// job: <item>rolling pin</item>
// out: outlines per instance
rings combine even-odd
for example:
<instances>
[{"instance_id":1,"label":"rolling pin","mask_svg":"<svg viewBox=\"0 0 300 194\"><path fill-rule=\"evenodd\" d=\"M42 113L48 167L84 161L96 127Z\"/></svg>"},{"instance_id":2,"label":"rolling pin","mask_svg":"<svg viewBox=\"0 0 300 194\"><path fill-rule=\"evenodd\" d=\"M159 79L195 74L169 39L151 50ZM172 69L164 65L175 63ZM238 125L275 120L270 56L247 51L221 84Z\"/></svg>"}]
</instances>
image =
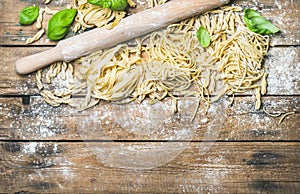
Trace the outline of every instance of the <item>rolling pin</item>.
<instances>
[{"instance_id":1,"label":"rolling pin","mask_svg":"<svg viewBox=\"0 0 300 194\"><path fill-rule=\"evenodd\" d=\"M80 57L88 55L96 51L114 46L118 44L154 31L180 21L221 6L228 3L231 0L171 0L165 4L149 9L145 10L124 18L117 26L112 29L101 28L97 28L89 31L58 42L56 46L49 50L22 58L15 62L15 67L18 74L27 74L35 71L57 61L64 61L68 62L76 59Z\"/></svg>"}]
</instances>

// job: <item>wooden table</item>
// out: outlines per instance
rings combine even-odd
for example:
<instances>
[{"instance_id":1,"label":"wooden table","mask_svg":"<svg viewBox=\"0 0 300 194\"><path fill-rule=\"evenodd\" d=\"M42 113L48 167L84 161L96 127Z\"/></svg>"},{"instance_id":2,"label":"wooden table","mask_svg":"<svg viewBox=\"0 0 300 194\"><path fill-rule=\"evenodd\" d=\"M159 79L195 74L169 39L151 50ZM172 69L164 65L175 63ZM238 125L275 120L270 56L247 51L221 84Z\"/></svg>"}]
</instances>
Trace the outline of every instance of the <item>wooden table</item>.
<instances>
[{"instance_id":1,"label":"wooden table","mask_svg":"<svg viewBox=\"0 0 300 194\"><path fill-rule=\"evenodd\" d=\"M297 113L287 117L279 124L279 117L270 117L262 110L255 111L253 95L246 94L237 96L232 106L229 105L230 98L225 98L212 105L207 115L199 111L192 126L185 128L183 122L175 120L189 117L196 101L192 98L182 98L179 103L180 115L168 126L161 129L163 122L162 118L168 116L173 105L171 100L167 99L152 109L145 103L141 105L136 103L121 106L103 102L98 106L83 112L77 113L68 106L52 107L43 101L36 86L35 74L21 76L15 73L13 64L17 59L52 47L55 43L44 38L32 45L25 45L25 39L34 35L36 31L32 26L23 27L18 24L18 13L21 8L35 3L44 6L42 0L0 0L0 7L0 121L0 192L19 193L35 192L60 193L85 193L89 192L120 193L136 192L143 193L179 193L183 192L202 193L300 193L300 118L299 114L300 108L299 86L300 62L299 58L300 44L300 26L299 19L300 1L274 0L237 0L233 3L246 7L253 7L263 10L264 15L280 27L282 32L272 37L272 46L264 63L269 76L268 94L262 97L263 106L270 113L280 112L284 113L293 111ZM54 0L48 6L52 8L63 8L71 4L71 0ZM161 125L145 125L147 115L154 116L157 121L162 121ZM126 122L131 117L130 111L142 114L136 122ZM134 130L140 127L147 131L125 130L132 125ZM143 10L143 0L135 11ZM112 112L114 120L106 112Z\"/></svg>"}]
</instances>

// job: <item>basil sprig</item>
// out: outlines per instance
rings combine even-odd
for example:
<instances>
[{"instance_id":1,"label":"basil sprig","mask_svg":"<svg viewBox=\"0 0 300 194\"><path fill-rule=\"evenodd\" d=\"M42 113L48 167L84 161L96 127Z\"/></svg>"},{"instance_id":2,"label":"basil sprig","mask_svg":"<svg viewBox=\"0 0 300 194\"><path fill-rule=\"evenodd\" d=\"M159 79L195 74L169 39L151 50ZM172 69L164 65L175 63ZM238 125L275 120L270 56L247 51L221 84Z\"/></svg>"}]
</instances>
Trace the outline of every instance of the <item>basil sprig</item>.
<instances>
[{"instance_id":1,"label":"basil sprig","mask_svg":"<svg viewBox=\"0 0 300 194\"><path fill-rule=\"evenodd\" d=\"M19 19L19 23L22 25L29 25L33 23L37 20L39 13L39 7L37 6L28 6L24 8L20 11Z\"/></svg>"},{"instance_id":2,"label":"basil sprig","mask_svg":"<svg viewBox=\"0 0 300 194\"><path fill-rule=\"evenodd\" d=\"M244 12L244 21L249 29L254 32L263 35L267 35L277 33L280 29L274 25L269 21L266 19L256 11L251 9L246 9Z\"/></svg>"},{"instance_id":3,"label":"basil sprig","mask_svg":"<svg viewBox=\"0 0 300 194\"><path fill-rule=\"evenodd\" d=\"M115 11L124 11L128 5L128 4L127 0L89 0L87 1L91 4L100 6L104 8L108 8Z\"/></svg>"},{"instance_id":4,"label":"basil sprig","mask_svg":"<svg viewBox=\"0 0 300 194\"><path fill-rule=\"evenodd\" d=\"M76 15L77 11L76 9L65 9L63 10L58 12L49 19L48 26L47 37L51 40L59 40L61 39L68 33L70 26L72 23Z\"/></svg>"},{"instance_id":5,"label":"basil sprig","mask_svg":"<svg viewBox=\"0 0 300 194\"><path fill-rule=\"evenodd\" d=\"M211 41L210 38L210 36L207 30L202 26L201 26L196 33L196 36L200 44L203 48L205 48L209 46Z\"/></svg>"}]
</instances>

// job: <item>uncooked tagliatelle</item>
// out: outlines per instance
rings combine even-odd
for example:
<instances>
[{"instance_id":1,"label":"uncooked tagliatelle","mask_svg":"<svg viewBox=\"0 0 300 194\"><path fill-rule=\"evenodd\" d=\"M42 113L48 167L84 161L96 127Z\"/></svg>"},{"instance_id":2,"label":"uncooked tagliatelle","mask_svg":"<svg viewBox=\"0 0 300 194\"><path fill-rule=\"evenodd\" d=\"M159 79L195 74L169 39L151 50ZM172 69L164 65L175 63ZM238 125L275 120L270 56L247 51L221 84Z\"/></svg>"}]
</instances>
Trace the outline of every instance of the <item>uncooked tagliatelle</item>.
<instances>
[{"instance_id":1,"label":"uncooked tagliatelle","mask_svg":"<svg viewBox=\"0 0 300 194\"><path fill-rule=\"evenodd\" d=\"M252 90L257 99L256 109L260 108L260 100L261 94L265 94L267 85L266 79L267 75L262 65L262 61L268 50L269 38L252 32L246 27L241 18L242 8L227 6L169 26L162 30L154 32L146 36L136 40L136 46L130 46L126 44L120 44L113 48L99 51L75 61L79 69L73 76L69 76L72 81L67 81L67 86L62 96L56 95L50 95L51 91L42 86L45 99L53 104L57 105L64 103L80 108L87 108L96 104L100 100L105 100L117 103L124 103L136 100L142 101L146 98L150 99L150 103L154 103L168 96L176 99L182 96L195 96L208 105L226 94L232 95L241 92L248 92ZM205 49L200 46L195 33L200 26L205 27L211 36L211 45ZM81 102L71 99L74 94L85 94L85 100ZM38 83L42 84L43 77L41 71L38 74Z\"/></svg>"},{"instance_id":2,"label":"uncooked tagliatelle","mask_svg":"<svg viewBox=\"0 0 300 194\"><path fill-rule=\"evenodd\" d=\"M104 27L111 28L117 25L124 16L125 16L126 12L122 11L114 11L110 9L104 8L90 4L87 0L73 0L73 5L77 11L77 15L75 19L75 23L73 29L74 33L81 29L84 30L87 28L99 27L97 28Z\"/></svg>"}]
</instances>

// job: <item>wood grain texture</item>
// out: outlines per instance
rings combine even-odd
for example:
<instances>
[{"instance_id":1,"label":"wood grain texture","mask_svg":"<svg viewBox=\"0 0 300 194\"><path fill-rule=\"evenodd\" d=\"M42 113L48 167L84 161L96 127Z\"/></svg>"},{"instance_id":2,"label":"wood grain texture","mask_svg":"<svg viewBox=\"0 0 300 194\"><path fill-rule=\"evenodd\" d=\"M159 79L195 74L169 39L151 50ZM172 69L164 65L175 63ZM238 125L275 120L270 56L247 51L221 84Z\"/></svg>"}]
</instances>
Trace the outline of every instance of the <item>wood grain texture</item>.
<instances>
[{"instance_id":1,"label":"wood grain texture","mask_svg":"<svg viewBox=\"0 0 300 194\"><path fill-rule=\"evenodd\" d=\"M271 43L274 45L298 45L300 40L300 36L298 32L300 27L299 18L294 16L299 15L300 5L297 1L275 0L262 0L258 1L252 0L253 1L243 0L236 0L232 2L244 7L248 7L258 9L262 11L264 16L273 21L276 25L280 27L281 31L280 35L275 36ZM25 40L28 38L33 36L37 31L33 26L19 26L18 20L19 10L26 6L34 4L40 5L42 7L46 6L40 0L20 1L2 0L0 4L4 5L0 7L1 14L0 19L0 45L25 45ZM52 9L61 9L73 4L71 0L61 0L59 1L54 1L47 6ZM144 10L147 6L147 0L141 0L136 9L130 10L129 14ZM58 42L48 40L44 37L33 45L54 45ZM45 28L47 25L47 21L51 16L46 16L44 24ZM71 32L67 37L75 36Z\"/></svg>"},{"instance_id":2,"label":"wood grain texture","mask_svg":"<svg viewBox=\"0 0 300 194\"><path fill-rule=\"evenodd\" d=\"M267 73L269 73L268 80L268 86L267 91L268 95L300 95L300 80L298 79L300 71L300 65L299 67L300 59L300 47L272 47L266 57L264 64ZM41 47L43 48L35 47L0 47L0 56L4 56L0 60L0 64L3 64L2 70L0 72L0 95L15 95L17 94L34 95L38 93L38 90L36 86L35 76L34 72L33 74L23 76L16 73L14 67L14 62L20 58L26 56L49 49L49 47Z\"/></svg>"},{"instance_id":3,"label":"wood grain texture","mask_svg":"<svg viewBox=\"0 0 300 194\"><path fill-rule=\"evenodd\" d=\"M263 110L255 111L255 103L253 97L236 97L233 107L228 104L231 99L223 99L216 103L212 104L207 114L204 113L205 105L202 103L194 120L190 122L197 103L196 98L182 98L178 103L178 112L174 114L173 109L174 105L171 98L153 105L148 105L146 100L143 104L135 103L123 105L119 105L103 102L96 106L83 112L79 112L67 106L63 106L54 108L44 102L41 98L35 97L24 97L22 98L0 98L0 120L1 124L0 129L0 139L5 140L79 140L83 139L96 140L164 140L188 141L190 140L203 141L207 140L212 141L218 140L231 141L278 140L283 141L287 140L290 141L300 139L300 134L298 130L300 125L300 97L264 97L262 102L266 110L271 113L276 113L280 112L284 113L293 111L297 113L289 116L279 125L280 117L270 117Z\"/></svg>"},{"instance_id":4,"label":"wood grain texture","mask_svg":"<svg viewBox=\"0 0 300 194\"><path fill-rule=\"evenodd\" d=\"M0 59L1 68L0 75L0 95L5 95L22 94L26 95L27 94L37 94L38 90L36 86L34 74L24 76L17 74L14 67L14 63L19 57L24 56L30 55L47 49L48 48L44 48L34 47L35 48L19 47L14 48L6 47L0 47L0 53L2 57Z\"/></svg>"},{"instance_id":5,"label":"wood grain texture","mask_svg":"<svg viewBox=\"0 0 300 194\"><path fill-rule=\"evenodd\" d=\"M30 142L26 143L16 142L2 142L0 148L1 162L0 192L43 192L51 193L70 192L103 192L126 193L130 192L147 193L209 192L214 193L256 193L261 192L284 193L296 193L300 188L300 167L299 159L300 155L299 143L222 143L218 142L212 145L208 143L195 142L189 143L182 150L179 142L154 143L120 143L116 142L62 143ZM209 147L208 151L201 151L202 147ZM94 148L102 150L95 153ZM147 150L147 155L143 154Z\"/></svg>"}]
</instances>

